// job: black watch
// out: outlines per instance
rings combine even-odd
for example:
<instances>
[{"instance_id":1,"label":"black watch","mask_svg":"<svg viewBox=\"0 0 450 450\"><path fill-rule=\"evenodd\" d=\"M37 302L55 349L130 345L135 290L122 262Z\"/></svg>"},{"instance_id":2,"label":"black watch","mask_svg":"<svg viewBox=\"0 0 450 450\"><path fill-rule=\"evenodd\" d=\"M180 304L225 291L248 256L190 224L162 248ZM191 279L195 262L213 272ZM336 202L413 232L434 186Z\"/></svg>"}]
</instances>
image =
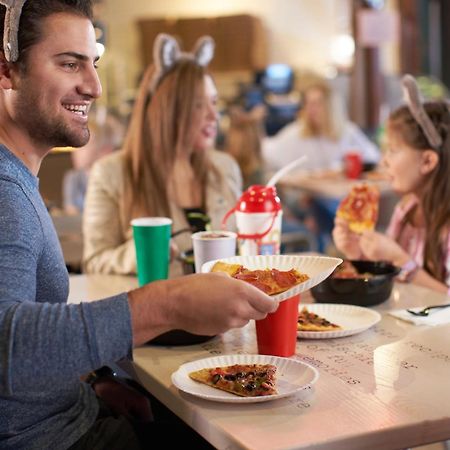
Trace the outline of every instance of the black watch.
<instances>
[{"instance_id":1,"label":"black watch","mask_svg":"<svg viewBox=\"0 0 450 450\"><path fill-rule=\"evenodd\" d=\"M86 383L90 384L93 389L95 383L100 380L99 379L107 377L111 378L115 378L119 376L117 374L114 370L107 366L102 366L101 368L89 373L85 381Z\"/></svg>"}]
</instances>

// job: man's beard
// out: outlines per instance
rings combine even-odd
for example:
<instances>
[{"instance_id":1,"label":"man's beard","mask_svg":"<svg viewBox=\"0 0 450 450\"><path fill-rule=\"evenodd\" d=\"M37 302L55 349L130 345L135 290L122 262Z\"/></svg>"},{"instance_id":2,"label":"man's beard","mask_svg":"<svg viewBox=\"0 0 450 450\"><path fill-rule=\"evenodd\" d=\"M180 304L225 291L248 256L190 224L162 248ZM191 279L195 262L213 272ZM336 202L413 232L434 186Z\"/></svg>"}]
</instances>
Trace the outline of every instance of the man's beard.
<instances>
[{"instance_id":1,"label":"man's beard","mask_svg":"<svg viewBox=\"0 0 450 450\"><path fill-rule=\"evenodd\" d=\"M42 117L37 117L29 121L35 123L35 125L28 129L29 134L33 141L52 147L81 147L87 144L90 137L90 133L87 124L84 128L80 126L77 130L72 129L65 123L61 120L54 119L49 121L42 120Z\"/></svg>"},{"instance_id":2,"label":"man's beard","mask_svg":"<svg viewBox=\"0 0 450 450\"><path fill-rule=\"evenodd\" d=\"M33 95L21 95L16 104L16 119L27 131L32 141L39 145L51 147L81 147L87 144L90 137L90 133L87 125L82 124L69 126L67 122L69 119L64 120L63 116L54 114L47 109L37 109L33 111L33 105L39 105L39 102L35 100Z\"/></svg>"}]
</instances>

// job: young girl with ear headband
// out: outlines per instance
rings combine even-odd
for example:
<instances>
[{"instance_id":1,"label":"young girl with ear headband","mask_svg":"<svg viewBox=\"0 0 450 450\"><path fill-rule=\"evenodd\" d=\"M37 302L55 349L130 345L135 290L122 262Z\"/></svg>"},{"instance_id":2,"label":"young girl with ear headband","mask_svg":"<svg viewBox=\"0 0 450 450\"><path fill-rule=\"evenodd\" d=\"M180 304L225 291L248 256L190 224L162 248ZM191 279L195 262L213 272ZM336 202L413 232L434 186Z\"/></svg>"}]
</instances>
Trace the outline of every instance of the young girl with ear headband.
<instances>
[{"instance_id":1,"label":"young girl with ear headband","mask_svg":"<svg viewBox=\"0 0 450 450\"><path fill-rule=\"evenodd\" d=\"M177 42L173 37L161 33L154 43L154 63L145 72L136 98L131 120L123 149L97 162L91 170L85 205L84 220L84 265L88 273L136 274L136 257L130 222L133 218L149 216L163 216L173 218L172 232L176 233L181 230L201 231L197 220L191 218L205 217L210 220L212 229L219 229L223 216L236 202L241 193L242 181L239 167L232 157L213 149L217 132L217 91L213 80L206 67L213 56L214 42L209 36L199 39L192 53L181 52ZM192 248L191 232L176 234L173 240L180 251L185 252ZM170 276L182 275L183 271L182 263L174 260L170 268Z\"/></svg>"},{"instance_id":2,"label":"young girl with ear headband","mask_svg":"<svg viewBox=\"0 0 450 450\"><path fill-rule=\"evenodd\" d=\"M416 84L412 77L404 76L403 85L406 91L407 105L400 107L390 115L387 124L387 133L388 147L383 159L384 164L393 189L403 196L394 212L385 235L375 231L368 231L358 235L350 231L346 222L336 217L333 239L337 247L348 259L363 259L387 261L401 268L399 279L416 283L444 293L449 292L450 280L450 193L450 112L448 102L438 101L421 104Z\"/></svg>"}]
</instances>

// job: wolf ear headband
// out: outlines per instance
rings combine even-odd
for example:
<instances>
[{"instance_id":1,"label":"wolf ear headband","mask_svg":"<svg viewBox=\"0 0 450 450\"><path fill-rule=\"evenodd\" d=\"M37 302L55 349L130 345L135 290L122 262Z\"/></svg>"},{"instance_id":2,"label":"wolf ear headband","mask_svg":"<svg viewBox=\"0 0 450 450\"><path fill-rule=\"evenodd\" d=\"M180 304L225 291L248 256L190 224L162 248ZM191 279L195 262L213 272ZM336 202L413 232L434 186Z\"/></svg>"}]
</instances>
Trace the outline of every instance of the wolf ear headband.
<instances>
[{"instance_id":1,"label":"wolf ear headband","mask_svg":"<svg viewBox=\"0 0 450 450\"><path fill-rule=\"evenodd\" d=\"M415 78L408 74L402 78L402 85L406 102L411 113L414 118L419 125L426 137L429 143L433 149L437 150L442 146L443 141L441 136L423 107L419 90Z\"/></svg>"},{"instance_id":2,"label":"wolf ear headband","mask_svg":"<svg viewBox=\"0 0 450 450\"><path fill-rule=\"evenodd\" d=\"M153 51L153 59L155 67L155 71L149 87L149 92L153 93L156 87L165 74L169 72L172 67L180 60L192 60L202 67L206 67L212 59L214 55L214 40L209 36L204 36L198 39L191 53L181 51L177 41L172 36L165 34L159 34L155 40Z\"/></svg>"},{"instance_id":3,"label":"wolf ear headband","mask_svg":"<svg viewBox=\"0 0 450 450\"><path fill-rule=\"evenodd\" d=\"M21 11L22 13L22 8L26 0L0 0L0 4L4 5L6 8L4 28L3 45L5 57L8 62L16 62L19 56L18 41L18 33Z\"/></svg>"}]
</instances>

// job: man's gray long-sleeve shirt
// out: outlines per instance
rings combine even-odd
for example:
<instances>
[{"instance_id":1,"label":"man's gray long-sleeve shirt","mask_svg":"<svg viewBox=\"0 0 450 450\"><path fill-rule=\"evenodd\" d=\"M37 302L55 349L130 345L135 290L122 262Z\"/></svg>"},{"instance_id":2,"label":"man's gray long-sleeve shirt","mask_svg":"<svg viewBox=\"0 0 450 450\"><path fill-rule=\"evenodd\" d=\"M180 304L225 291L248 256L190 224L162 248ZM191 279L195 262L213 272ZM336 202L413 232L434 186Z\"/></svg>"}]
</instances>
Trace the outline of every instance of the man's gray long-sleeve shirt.
<instances>
[{"instance_id":1,"label":"man's gray long-sleeve shirt","mask_svg":"<svg viewBox=\"0 0 450 450\"><path fill-rule=\"evenodd\" d=\"M23 163L0 144L0 448L5 450L34 449L66 449L78 440L91 426L97 414L98 404L92 389L79 381L79 376L110 362L118 360L130 353L132 344L131 322L127 296L123 294L100 301L70 305L66 304L68 293L68 277L59 243L50 217L38 191L38 180Z\"/></svg>"}]
</instances>

